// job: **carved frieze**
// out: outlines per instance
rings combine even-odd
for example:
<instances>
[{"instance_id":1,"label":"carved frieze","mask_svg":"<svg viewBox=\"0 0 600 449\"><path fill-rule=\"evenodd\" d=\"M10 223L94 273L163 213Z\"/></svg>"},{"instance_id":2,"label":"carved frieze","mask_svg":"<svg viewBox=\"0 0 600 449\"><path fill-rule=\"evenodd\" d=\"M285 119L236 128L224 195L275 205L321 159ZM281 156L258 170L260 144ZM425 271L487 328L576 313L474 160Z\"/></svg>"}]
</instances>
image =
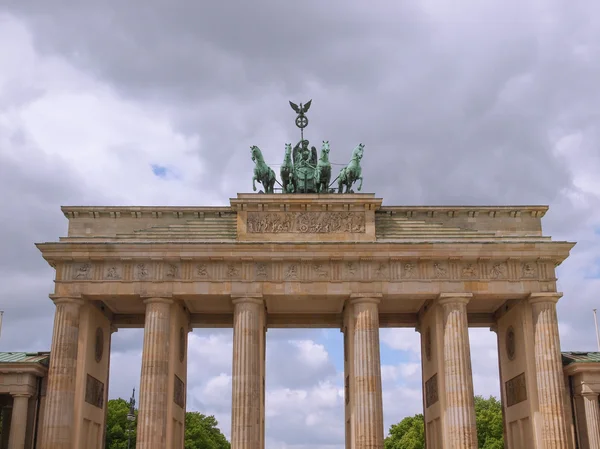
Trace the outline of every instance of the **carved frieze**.
<instances>
[{"instance_id":1,"label":"carved frieze","mask_svg":"<svg viewBox=\"0 0 600 449\"><path fill-rule=\"evenodd\" d=\"M169 280L173 280L180 279L181 269L179 264L177 263L173 263L169 262L165 264L164 271L164 275L165 279Z\"/></svg>"},{"instance_id":2,"label":"carved frieze","mask_svg":"<svg viewBox=\"0 0 600 449\"><path fill-rule=\"evenodd\" d=\"M248 212L247 221L247 233L253 233L366 233L365 212Z\"/></svg>"},{"instance_id":3,"label":"carved frieze","mask_svg":"<svg viewBox=\"0 0 600 449\"><path fill-rule=\"evenodd\" d=\"M334 281L387 281L392 282L405 280L432 281L458 280L471 281L536 280L545 286L545 282L554 282L553 277L544 277L536 262L476 261L437 260L376 259L365 257L356 260L332 259L309 259L293 261L277 259L265 261L228 261L221 258L201 261L185 261L181 262L164 260L123 262L97 261L69 264L65 279L82 282L96 280L115 281L182 281L186 280L205 281ZM552 291L552 284L546 290Z\"/></svg>"},{"instance_id":4,"label":"carved frieze","mask_svg":"<svg viewBox=\"0 0 600 449\"><path fill-rule=\"evenodd\" d=\"M92 263L82 263L74 265L73 274L73 280L90 280L92 277Z\"/></svg>"},{"instance_id":5,"label":"carved frieze","mask_svg":"<svg viewBox=\"0 0 600 449\"><path fill-rule=\"evenodd\" d=\"M524 278L533 278L537 277L537 267L534 263L530 262L525 262L521 264L521 277Z\"/></svg>"},{"instance_id":6,"label":"carved frieze","mask_svg":"<svg viewBox=\"0 0 600 449\"><path fill-rule=\"evenodd\" d=\"M525 373L522 373L517 376L505 382L505 389L507 408L524 401L527 400L527 393Z\"/></svg>"},{"instance_id":7,"label":"carved frieze","mask_svg":"<svg viewBox=\"0 0 600 449\"><path fill-rule=\"evenodd\" d=\"M88 374L87 373L86 385L85 398L85 402L86 402L98 408L102 409L104 404L104 383L99 380Z\"/></svg>"},{"instance_id":8,"label":"carved frieze","mask_svg":"<svg viewBox=\"0 0 600 449\"><path fill-rule=\"evenodd\" d=\"M139 281L143 281L150 280L151 276L152 267L151 264L147 263L137 263L135 266L134 274L134 278Z\"/></svg>"},{"instance_id":9,"label":"carved frieze","mask_svg":"<svg viewBox=\"0 0 600 449\"><path fill-rule=\"evenodd\" d=\"M508 267L507 263L503 262L499 262L501 263L492 263L489 275L491 279L506 279L508 276Z\"/></svg>"},{"instance_id":10,"label":"carved frieze","mask_svg":"<svg viewBox=\"0 0 600 449\"><path fill-rule=\"evenodd\" d=\"M426 407L428 408L439 400L438 386L437 373L427 380L425 384L426 396Z\"/></svg>"},{"instance_id":11,"label":"carved frieze","mask_svg":"<svg viewBox=\"0 0 600 449\"><path fill-rule=\"evenodd\" d=\"M121 280L123 276L123 271L121 265L117 264L106 264L105 266L104 275L104 279L109 280Z\"/></svg>"}]
</instances>

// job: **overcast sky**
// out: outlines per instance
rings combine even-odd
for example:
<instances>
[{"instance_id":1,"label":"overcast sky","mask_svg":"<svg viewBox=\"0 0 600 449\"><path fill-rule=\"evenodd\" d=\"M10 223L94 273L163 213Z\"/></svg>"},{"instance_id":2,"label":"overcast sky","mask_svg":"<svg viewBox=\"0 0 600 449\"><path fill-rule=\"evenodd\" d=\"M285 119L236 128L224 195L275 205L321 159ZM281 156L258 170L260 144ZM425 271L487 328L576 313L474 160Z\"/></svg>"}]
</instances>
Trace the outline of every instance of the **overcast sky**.
<instances>
[{"instance_id":1,"label":"overcast sky","mask_svg":"<svg viewBox=\"0 0 600 449\"><path fill-rule=\"evenodd\" d=\"M67 223L59 209L60 205L224 205L239 192L251 192L250 144L261 146L268 162L280 164L285 143L299 139L288 100L303 102L313 98L306 135L314 143L329 139L333 163L346 163L355 144L366 143L363 161L364 191L377 193L387 205L500 204L543 204L551 207L543 222L546 236L579 242L559 271L559 289L565 293L558 306L563 350L595 350L592 309L600 305L600 28L600 6L596 0L471 0L403 2L343 0L289 2L273 0L214 2L150 0L131 1L0 0L0 309L5 310L0 350L49 350L54 307L47 295L53 290L53 270L47 266L33 244L65 236ZM338 331L269 330L267 350L267 448L343 448L343 411L342 336ZM195 331L190 335L188 407L216 416L225 435L230 436L231 360L232 331ZM421 411L419 335L411 329L381 331L386 430L406 415ZM121 330L114 336L110 397L127 397L139 381L142 330ZM471 332L475 389L478 394L498 394L495 334L482 329Z\"/></svg>"}]
</instances>

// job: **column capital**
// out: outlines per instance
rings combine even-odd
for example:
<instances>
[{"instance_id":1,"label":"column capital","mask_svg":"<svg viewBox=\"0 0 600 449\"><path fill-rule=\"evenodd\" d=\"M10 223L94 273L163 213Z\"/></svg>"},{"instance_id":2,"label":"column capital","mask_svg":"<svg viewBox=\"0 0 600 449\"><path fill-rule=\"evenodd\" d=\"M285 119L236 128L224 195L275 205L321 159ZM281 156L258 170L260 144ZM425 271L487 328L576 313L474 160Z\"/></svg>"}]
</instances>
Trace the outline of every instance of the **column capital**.
<instances>
[{"instance_id":1,"label":"column capital","mask_svg":"<svg viewBox=\"0 0 600 449\"><path fill-rule=\"evenodd\" d=\"M262 294L232 294L231 297L233 305L244 303L251 303L260 305L264 305L264 302Z\"/></svg>"},{"instance_id":2,"label":"column capital","mask_svg":"<svg viewBox=\"0 0 600 449\"><path fill-rule=\"evenodd\" d=\"M32 397L32 394L30 393L11 393L11 396L14 398L18 398L23 397L28 398Z\"/></svg>"},{"instance_id":3,"label":"column capital","mask_svg":"<svg viewBox=\"0 0 600 449\"><path fill-rule=\"evenodd\" d=\"M349 299L349 303L351 304L366 303L370 303L379 304L383 296L381 293L351 293Z\"/></svg>"},{"instance_id":4,"label":"column capital","mask_svg":"<svg viewBox=\"0 0 600 449\"><path fill-rule=\"evenodd\" d=\"M556 304L563 295L561 292L534 292L529 295L528 299L530 304L551 303Z\"/></svg>"},{"instance_id":5,"label":"column capital","mask_svg":"<svg viewBox=\"0 0 600 449\"><path fill-rule=\"evenodd\" d=\"M145 304L149 304L160 303L169 305L173 304L174 301L170 298L160 297L148 297L143 300L144 305Z\"/></svg>"},{"instance_id":6,"label":"column capital","mask_svg":"<svg viewBox=\"0 0 600 449\"><path fill-rule=\"evenodd\" d=\"M583 391L575 395L578 396L589 398L596 398L596 400L599 396L599 393L587 390L585 391Z\"/></svg>"},{"instance_id":7,"label":"column capital","mask_svg":"<svg viewBox=\"0 0 600 449\"><path fill-rule=\"evenodd\" d=\"M466 304L472 299L473 295L472 293L440 293L438 298L438 302L440 305L453 304Z\"/></svg>"},{"instance_id":8,"label":"column capital","mask_svg":"<svg viewBox=\"0 0 600 449\"><path fill-rule=\"evenodd\" d=\"M81 306L86 302L79 296L63 296L57 295L51 294L53 295L49 295L50 299L54 302L55 305L64 304L71 304L79 306Z\"/></svg>"}]
</instances>

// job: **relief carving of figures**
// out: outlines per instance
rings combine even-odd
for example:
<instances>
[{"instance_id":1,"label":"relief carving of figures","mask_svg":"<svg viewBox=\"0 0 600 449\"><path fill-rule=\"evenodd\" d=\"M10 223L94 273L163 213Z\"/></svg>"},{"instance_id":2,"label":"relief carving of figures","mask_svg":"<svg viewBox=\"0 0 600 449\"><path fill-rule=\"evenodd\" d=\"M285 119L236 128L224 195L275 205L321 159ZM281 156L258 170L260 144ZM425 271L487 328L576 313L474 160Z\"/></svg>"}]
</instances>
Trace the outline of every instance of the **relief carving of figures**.
<instances>
[{"instance_id":1,"label":"relief carving of figures","mask_svg":"<svg viewBox=\"0 0 600 449\"><path fill-rule=\"evenodd\" d=\"M106 279L112 279L116 280L121 279L121 275L120 275L118 267L113 265L114 266L109 267L106 272Z\"/></svg>"},{"instance_id":2,"label":"relief carving of figures","mask_svg":"<svg viewBox=\"0 0 600 449\"><path fill-rule=\"evenodd\" d=\"M80 265L77 270L75 277L75 279L84 279L86 280L90 278L91 272L91 266L88 262L84 264Z\"/></svg>"},{"instance_id":3,"label":"relief carving of figures","mask_svg":"<svg viewBox=\"0 0 600 449\"><path fill-rule=\"evenodd\" d=\"M388 274L388 265L384 263L378 263L374 272L374 276L379 279L386 278Z\"/></svg>"},{"instance_id":4,"label":"relief carving of figures","mask_svg":"<svg viewBox=\"0 0 600 449\"><path fill-rule=\"evenodd\" d=\"M365 233L365 214L361 212L323 212L273 213L249 212L247 220L247 232L252 233Z\"/></svg>"},{"instance_id":5,"label":"relief carving of figures","mask_svg":"<svg viewBox=\"0 0 600 449\"><path fill-rule=\"evenodd\" d=\"M240 269L233 264L228 264L227 267L227 276L230 278L234 278L239 277L240 273Z\"/></svg>"},{"instance_id":6,"label":"relief carving of figures","mask_svg":"<svg viewBox=\"0 0 600 449\"><path fill-rule=\"evenodd\" d=\"M474 263L469 263L463 267L462 270L462 277L468 278L472 278L476 277L477 273L477 269Z\"/></svg>"},{"instance_id":7,"label":"relief carving of figures","mask_svg":"<svg viewBox=\"0 0 600 449\"><path fill-rule=\"evenodd\" d=\"M494 279L500 279L505 278L507 277L508 269L506 264L504 263L494 263L490 271L490 276Z\"/></svg>"},{"instance_id":8,"label":"relief carving of figures","mask_svg":"<svg viewBox=\"0 0 600 449\"><path fill-rule=\"evenodd\" d=\"M416 267L414 263L405 263L403 266L403 277L408 279L415 278L416 276Z\"/></svg>"},{"instance_id":9,"label":"relief carving of figures","mask_svg":"<svg viewBox=\"0 0 600 449\"><path fill-rule=\"evenodd\" d=\"M149 271L146 265L142 263L141 263L136 266L136 274L137 279L143 280L148 278L149 276Z\"/></svg>"},{"instance_id":10,"label":"relief carving of figures","mask_svg":"<svg viewBox=\"0 0 600 449\"><path fill-rule=\"evenodd\" d=\"M358 268L356 263L354 262L346 262L345 267L345 271L347 276L350 277L355 275L357 271Z\"/></svg>"},{"instance_id":11,"label":"relief carving of figures","mask_svg":"<svg viewBox=\"0 0 600 449\"><path fill-rule=\"evenodd\" d=\"M440 263L434 263L433 266L434 276L435 278L439 278L446 277L448 273L448 271L446 267L445 267Z\"/></svg>"},{"instance_id":12,"label":"relief carving of figures","mask_svg":"<svg viewBox=\"0 0 600 449\"><path fill-rule=\"evenodd\" d=\"M174 279L179 277L179 270L177 265L175 264L168 264L167 267L166 273L166 277Z\"/></svg>"},{"instance_id":13,"label":"relief carving of figures","mask_svg":"<svg viewBox=\"0 0 600 449\"><path fill-rule=\"evenodd\" d=\"M202 263L196 266L196 272L197 276L204 277L208 277L208 268L206 264Z\"/></svg>"},{"instance_id":14,"label":"relief carving of figures","mask_svg":"<svg viewBox=\"0 0 600 449\"><path fill-rule=\"evenodd\" d=\"M268 274L267 273L267 265L264 263L257 263L256 266L256 277L259 278L267 278Z\"/></svg>"},{"instance_id":15,"label":"relief carving of figures","mask_svg":"<svg viewBox=\"0 0 600 449\"><path fill-rule=\"evenodd\" d=\"M318 278L322 279L327 277L329 273L325 265L320 263L318 263L313 265L313 269Z\"/></svg>"},{"instance_id":16,"label":"relief carving of figures","mask_svg":"<svg viewBox=\"0 0 600 449\"><path fill-rule=\"evenodd\" d=\"M297 279L298 277L298 265L294 264L292 264L287 267L285 274L285 278L288 279Z\"/></svg>"},{"instance_id":17,"label":"relief carving of figures","mask_svg":"<svg viewBox=\"0 0 600 449\"><path fill-rule=\"evenodd\" d=\"M536 276L536 268L534 264L532 263L523 263L522 266L522 276L525 278L532 278Z\"/></svg>"}]
</instances>

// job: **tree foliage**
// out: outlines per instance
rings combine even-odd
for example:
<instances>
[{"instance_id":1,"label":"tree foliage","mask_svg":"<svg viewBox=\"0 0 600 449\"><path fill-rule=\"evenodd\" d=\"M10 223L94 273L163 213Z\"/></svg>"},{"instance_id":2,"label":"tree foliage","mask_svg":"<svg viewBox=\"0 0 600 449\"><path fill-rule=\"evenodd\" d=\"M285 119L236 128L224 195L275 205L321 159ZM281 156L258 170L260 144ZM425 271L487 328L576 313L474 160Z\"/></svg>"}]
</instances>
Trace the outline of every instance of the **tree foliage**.
<instances>
[{"instance_id":1,"label":"tree foliage","mask_svg":"<svg viewBox=\"0 0 600 449\"><path fill-rule=\"evenodd\" d=\"M500 401L493 397L486 399L481 396L475 396L475 405L476 421L478 440L478 447L481 449L503 449L503 426L502 409ZM399 424L394 424L390 427L389 434L385 440L385 449L425 449L424 420L422 414L418 414L411 417L406 417Z\"/></svg>"},{"instance_id":2,"label":"tree foliage","mask_svg":"<svg viewBox=\"0 0 600 449\"><path fill-rule=\"evenodd\" d=\"M198 412L186 412L185 423L185 449L230 449L230 444L222 433L218 427L218 423L214 416L206 416ZM129 412L129 402L120 398L107 401L106 449L127 449L128 445L128 428L131 433L131 448L135 448L136 439L137 417L137 409L135 412L135 421L128 421L127 416Z\"/></svg>"}]
</instances>

